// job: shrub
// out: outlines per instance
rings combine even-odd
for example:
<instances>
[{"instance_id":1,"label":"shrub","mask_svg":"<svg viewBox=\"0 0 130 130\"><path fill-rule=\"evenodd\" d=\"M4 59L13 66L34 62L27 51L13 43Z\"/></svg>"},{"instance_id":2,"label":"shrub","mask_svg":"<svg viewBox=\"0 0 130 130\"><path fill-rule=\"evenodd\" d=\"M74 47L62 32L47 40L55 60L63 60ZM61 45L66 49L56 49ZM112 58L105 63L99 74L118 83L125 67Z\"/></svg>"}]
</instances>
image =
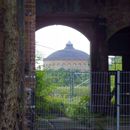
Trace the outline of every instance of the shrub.
<instances>
[{"instance_id":1,"label":"shrub","mask_svg":"<svg viewBox=\"0 0 130 130\"><path fill-rule=\"evenodd\" d=\"M79 119L77 120L85 121L86 119L89 115L89 97L87 96L82 97L79 101L80 102L75 102L73 99L73 103L69 105L68 106L66 110L66 115L74 119Z\"/></svg>"}]
</instances>

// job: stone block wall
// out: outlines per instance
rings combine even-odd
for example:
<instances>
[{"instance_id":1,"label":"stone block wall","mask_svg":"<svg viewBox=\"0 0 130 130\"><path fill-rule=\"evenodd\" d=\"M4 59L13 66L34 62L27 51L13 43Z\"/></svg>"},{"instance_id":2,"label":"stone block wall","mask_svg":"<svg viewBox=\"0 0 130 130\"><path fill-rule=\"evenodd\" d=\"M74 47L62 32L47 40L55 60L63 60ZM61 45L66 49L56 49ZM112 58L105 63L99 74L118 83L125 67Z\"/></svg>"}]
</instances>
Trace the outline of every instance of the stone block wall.
<instances>
[{"instance_id":1,"label":"stone block wall","mask_svg":"<svg viewBox=\"0 0 130 130\"><path fill-rule=\"evenodd\" d=\"M3 103L3 99L2 101L3 97L3 91L2 93L3 89L2 91L3 85L3 61L4 51L3 38L3 30L2 25L3 27L3 20L2 22L3 18L3 10L4 9L0 8L0 110L1 110Z\"/></svg>"}]
</instances>

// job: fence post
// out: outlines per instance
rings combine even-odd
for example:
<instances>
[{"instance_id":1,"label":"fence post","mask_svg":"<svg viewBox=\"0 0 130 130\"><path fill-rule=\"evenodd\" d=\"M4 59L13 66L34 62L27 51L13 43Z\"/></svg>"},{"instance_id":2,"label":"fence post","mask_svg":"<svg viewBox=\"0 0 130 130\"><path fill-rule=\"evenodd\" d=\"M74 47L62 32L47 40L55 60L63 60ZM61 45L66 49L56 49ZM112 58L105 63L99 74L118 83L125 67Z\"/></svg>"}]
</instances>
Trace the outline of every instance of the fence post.
<instances>
[{"instance_id":1,"label":"fence post","mask_svg":"<svg viewBox=\"0 0 130 130\"><path fill-rule=\"evenodd\" d=\"M72 71L69 73L71 74L70 77L70 103L73 99L74 93L74 72Z\"/></svg>"},{"instance_id":2,"label":"fence post","mask_svg":"<svg viewBox=\"0 0 130 130\"><path fill-rule=\"evenodd\" d=\"M120 130L120 71L117 71L117 130Z\"/></svg>"}]
</instances>

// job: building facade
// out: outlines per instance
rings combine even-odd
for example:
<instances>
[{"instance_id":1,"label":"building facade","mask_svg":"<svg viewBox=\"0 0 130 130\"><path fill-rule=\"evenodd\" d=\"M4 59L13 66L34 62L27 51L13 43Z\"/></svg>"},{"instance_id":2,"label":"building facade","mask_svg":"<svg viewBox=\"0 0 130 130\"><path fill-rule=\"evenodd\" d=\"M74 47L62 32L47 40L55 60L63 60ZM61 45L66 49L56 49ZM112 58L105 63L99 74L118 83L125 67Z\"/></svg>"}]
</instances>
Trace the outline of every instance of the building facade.
<instances>
[{"instance_id":1,"label":"building facade","mask_svg":"<svg viewBox=\"0 0 130 130\"><path fill-rule=\"evenodd\" d=\"M46 69L50 69L57 70L62 68L66 70L78 70L82 72L85 72L90 70L90 64L89 66L90 60L88 59L90 59L88 54L80 50L78 50L74 48L72 43L70 41L65 45L67 46L63 49L55 52L48 56L47 58L43 59L44 64L44 68Z\"/></svg>"}]
</instances>

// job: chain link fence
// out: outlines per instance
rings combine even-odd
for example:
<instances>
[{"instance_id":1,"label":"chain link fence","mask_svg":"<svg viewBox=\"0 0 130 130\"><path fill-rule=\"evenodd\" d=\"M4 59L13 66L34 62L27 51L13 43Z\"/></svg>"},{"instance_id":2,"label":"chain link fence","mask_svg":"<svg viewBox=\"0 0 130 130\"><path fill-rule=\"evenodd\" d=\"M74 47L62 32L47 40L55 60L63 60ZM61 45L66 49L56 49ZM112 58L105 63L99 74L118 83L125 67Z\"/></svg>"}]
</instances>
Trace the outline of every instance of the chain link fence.
<instances>
[{"instance_id":1,"label":"chain link fence","mask_svg":"<svg viewBox=\"0 0 130 130\"><path fill-rule=\"evenodd\" d=\"M130 72L122 72L118 71L106 72L84 72L86 73L74 72L65 71L59 72L49 72L43 74L43 79L44 83L40 86L36 85L34 100L34 104L35 108L33 112L33 117L34 121L32 130L129 130L130 128L130 91L129 87L130 83Z\"/></svg>"}]
</instances>

